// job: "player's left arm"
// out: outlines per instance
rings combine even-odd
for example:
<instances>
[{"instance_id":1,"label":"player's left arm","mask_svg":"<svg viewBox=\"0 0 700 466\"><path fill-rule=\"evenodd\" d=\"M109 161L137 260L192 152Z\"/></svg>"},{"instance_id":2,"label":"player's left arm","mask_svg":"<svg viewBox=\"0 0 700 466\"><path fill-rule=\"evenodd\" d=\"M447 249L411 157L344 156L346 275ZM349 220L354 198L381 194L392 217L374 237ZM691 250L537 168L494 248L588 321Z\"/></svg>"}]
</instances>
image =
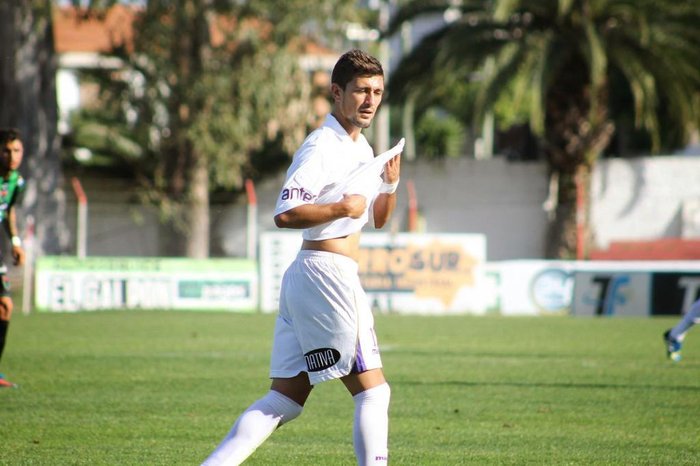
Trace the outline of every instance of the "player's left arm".
<instances>
[{"instance_id":1,"label":"player's left arm","mask_svg":"<svg viewBox=\"0 0 700 466\"><path fill-rule=\"evenodd\" d=\"M374 220L374 226L378 229L383 227L387 222L391 216L396 206L396 190L398 186L400 174L400 154L391 159L385 164L383 174L383 182L378 195L373 202L373 208L372 212Z\"/></svg>"},{"instance_id":2,"label":"player's left arm","mask_svg":"<svg viewBox=\"0 0 700 466\"><path fill-rule=\"evenodd\" d=\"M8 234L11 239L12 247L12 256L14 265L22 265L24 262L25 254L17 226L17 217L15 205L13 204L9 206L5 223L5 227Z\"/></svg>"}]
</instances>

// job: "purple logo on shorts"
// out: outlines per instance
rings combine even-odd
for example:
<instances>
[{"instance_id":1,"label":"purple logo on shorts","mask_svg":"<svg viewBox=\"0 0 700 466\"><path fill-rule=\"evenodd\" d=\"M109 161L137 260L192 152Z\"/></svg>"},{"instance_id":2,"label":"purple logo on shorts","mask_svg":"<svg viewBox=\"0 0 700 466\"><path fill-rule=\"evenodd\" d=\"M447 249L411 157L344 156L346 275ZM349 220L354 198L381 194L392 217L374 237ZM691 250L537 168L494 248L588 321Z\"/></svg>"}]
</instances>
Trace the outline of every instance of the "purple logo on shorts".
<instances>
[{"instance_id":1,"label":"purple logo on shorts","mask_svg":"<svg viewBox=\"0 0 700 466\"><path fill-rule=\"evenodd\" d=\"M304 355L309 373L310 372L317 372L331 367L339 361L340 357L340 352L332 348L321 348L309 352Z\"/></svg>"}]
</instances>

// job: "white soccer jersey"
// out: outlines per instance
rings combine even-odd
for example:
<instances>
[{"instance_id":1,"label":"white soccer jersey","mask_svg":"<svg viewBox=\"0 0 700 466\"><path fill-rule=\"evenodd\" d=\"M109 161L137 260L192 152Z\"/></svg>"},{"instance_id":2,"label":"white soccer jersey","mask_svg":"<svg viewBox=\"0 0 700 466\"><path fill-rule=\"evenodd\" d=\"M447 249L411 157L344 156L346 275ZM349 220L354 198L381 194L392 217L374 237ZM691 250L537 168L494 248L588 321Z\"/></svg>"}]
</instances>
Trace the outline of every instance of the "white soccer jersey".
<instances>
[{"instance_id":1,"label":"white soccer jersey","mask_svg":"<svg viewBox=\"0 0 700 466\"><path fill-rule=\"evenodd\" d=\"M317 199L336 185L347 183L349 174L362 165L372 162L374 158L373 150L362 134L355 142L333 116L329 114L321 127L310 134L294 155L293 161L287 172L287 177L278 198L274 215L280 214L300 205L316 203ZM367 222L369 207L377 195L382 179L380 174L370 173L369 176L358 177L350 182L344 193L349 194L362 194L367 200L367 209L359 219L343 218L303 230L302 237L309 240L320 240L345 236L360 231Z\"/></svg>"}]
</instances>

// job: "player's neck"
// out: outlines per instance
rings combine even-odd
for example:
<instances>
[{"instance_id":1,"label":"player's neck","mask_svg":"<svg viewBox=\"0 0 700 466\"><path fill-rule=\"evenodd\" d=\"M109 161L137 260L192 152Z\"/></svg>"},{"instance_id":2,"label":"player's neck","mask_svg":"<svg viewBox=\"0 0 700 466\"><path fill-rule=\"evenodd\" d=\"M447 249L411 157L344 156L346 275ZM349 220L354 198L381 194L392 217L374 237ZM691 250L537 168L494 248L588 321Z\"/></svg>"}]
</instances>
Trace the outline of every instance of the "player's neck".
<instances>
[{"instance_id":1,"label":"player's neck","mask_svg":"<svg viewBox=\"0 0 700 466\"><path fill-rule=\"evenodd\" d=\"M331 114L345 130L353 141L357 141L361 133L362 129L356 126L348 119L343 117L341 113L334 110Z\"/></svg>"}]
</instances>

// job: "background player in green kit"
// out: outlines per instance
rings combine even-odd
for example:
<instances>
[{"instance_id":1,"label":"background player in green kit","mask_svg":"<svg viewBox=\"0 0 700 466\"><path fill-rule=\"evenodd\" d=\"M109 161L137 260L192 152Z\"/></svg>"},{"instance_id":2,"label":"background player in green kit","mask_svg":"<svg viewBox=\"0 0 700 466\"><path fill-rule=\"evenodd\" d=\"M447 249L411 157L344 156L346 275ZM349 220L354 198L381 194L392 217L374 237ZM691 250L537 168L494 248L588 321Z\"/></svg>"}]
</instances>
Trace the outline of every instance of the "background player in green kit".
<instances>
[{"instance_id":1,"label":"background player in green kit","mask_svg":"<svg viewBox=\"0 0 700 466\"><path fill-rule=\"evenodd\" d=\"M25 183L18 170L23 158L23 144L18 131L13 129L1 129L0 134L0 220L11 239L11 252L14 266L23 264L25 255L18 232L16 216L16 205L19 194L23 191ZM0 248L0 358L1 360L7 336L9 324L13 308L13 302L9 292L9 280L7 276L7 267L4 261L3 252ZM15 385L7 380L0 373L0 388L7 387L14 387Z\"/></svg>"}]
</instances>

